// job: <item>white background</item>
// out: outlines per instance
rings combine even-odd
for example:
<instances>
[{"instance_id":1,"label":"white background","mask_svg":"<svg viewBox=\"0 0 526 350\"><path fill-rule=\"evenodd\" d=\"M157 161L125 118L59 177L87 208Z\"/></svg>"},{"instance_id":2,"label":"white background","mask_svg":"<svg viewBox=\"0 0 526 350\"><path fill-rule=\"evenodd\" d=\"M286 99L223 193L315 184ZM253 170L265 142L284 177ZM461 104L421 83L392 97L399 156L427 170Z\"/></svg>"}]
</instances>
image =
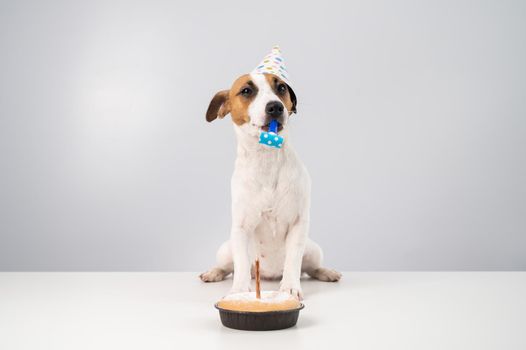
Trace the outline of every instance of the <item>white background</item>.
<instances>
[{"instance_id":1,"label":"white background","mask_svg":"<svg viewBox=\"0 0 526 350\"><path fill-rule=\"evenodd\" d=\"M526 4L519 1L351 1L283 2L61 1L1 1L0 13L0 270L202 270L212 265L217 246L228 237L230 216L229 181L233 166L235 141L229 118L207 125L204 114L214 92L228 87L236 77L251 70L274 44L281 44L299 102L292 124L292 142L312 174L313 190L311 236L324 247L327 265L344 270L526 269Z\"/></svg>"}]
</instances>

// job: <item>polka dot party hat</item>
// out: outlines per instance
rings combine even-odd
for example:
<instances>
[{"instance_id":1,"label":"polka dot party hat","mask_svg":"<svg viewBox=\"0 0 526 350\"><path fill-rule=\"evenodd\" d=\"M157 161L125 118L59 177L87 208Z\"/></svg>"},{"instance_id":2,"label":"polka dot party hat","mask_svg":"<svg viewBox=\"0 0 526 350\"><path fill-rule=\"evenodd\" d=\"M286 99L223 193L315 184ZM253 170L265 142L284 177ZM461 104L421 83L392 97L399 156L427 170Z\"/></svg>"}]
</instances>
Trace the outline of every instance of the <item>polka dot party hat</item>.
<instances>
[{"instance_id":1,"label":"polka dot party hat","mask_svg":"<svg viewBox=\"0 0 526 350\"><path fill-rule=\"evenodd\" d=\"M272 48L270 53L266 55L260 63L252 72L253 73L272 74L278 77L284 81L290 87L292 87L290 83L288 72L285 66L284 60L280 49L277 45Z\"/></svg>"}]
</instances>

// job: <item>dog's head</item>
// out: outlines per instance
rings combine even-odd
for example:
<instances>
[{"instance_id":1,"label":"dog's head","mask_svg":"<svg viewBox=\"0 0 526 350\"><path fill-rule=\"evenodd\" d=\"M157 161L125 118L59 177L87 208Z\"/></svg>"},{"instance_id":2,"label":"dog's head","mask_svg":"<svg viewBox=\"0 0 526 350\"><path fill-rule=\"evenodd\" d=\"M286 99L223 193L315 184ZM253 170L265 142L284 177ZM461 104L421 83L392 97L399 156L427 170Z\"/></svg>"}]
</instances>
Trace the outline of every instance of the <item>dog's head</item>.
<instances>
[{"instance_id":1,"label":"dog's head","mask_svg":"<svg viewBox=\"0 0 526 350\"><path fill-rule=\"evenodd\" d=\"M268 131L269 123L274 119L279 122L278 131L280 131L287 127L288 120L291 114L296 112L296 106L297 102L296 97L293 91L285 82L275 75L271 74L252 73L241 76L237 79L229 90L218 91L211 101L206 114L206 120L210 122L218 118L222 118L230 114L234 123L240 130L253 136L258 137L261 129Z\"/></svg>"}]
</instances>

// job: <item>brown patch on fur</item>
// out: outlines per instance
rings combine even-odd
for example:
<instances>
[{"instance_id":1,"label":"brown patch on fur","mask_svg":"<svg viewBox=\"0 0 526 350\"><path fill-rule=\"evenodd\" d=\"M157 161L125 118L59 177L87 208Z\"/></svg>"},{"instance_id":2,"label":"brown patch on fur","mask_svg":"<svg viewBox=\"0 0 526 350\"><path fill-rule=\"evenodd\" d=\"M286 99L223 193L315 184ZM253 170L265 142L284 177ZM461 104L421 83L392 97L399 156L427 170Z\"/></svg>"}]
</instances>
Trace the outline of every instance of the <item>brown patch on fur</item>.
<instances>
[{"instance_id":1,"label":"brown patch on fur","mask_svg":"<svg viewBox=\"0 0 526 350\"><path fill-rule=\"evenodd\" d=\"M230 105L228 100L229 98L229 90L223 90L216 93L210 103L206 113L206 119L209 123L217 118L217 117L222 118L230 112Z\"/></svg>"},{"instance_id":2,"label":"brown patch on fur","mask_svg":"<svg viewBox=\"0 0 526 350\"><path fill-rule=\"evenodd\" d=\"M290 87L282 80L278 77L272 74L264 74L266 79L268 83L271 87L276 95L278 96L285 107L291 114L296 112L296 98ZM280 84L284 84L287 88L284 93L279 93L277 88Z\"/></svg>"},{"instance_id":3,"label":"brown patch on fur","mask_svg":"<svg viewBox=\"0 0 526 350\"><path fill-rule=\"evenodd\" d=\"M251 82L251 78L249 74L245 74L237 79L233 84L230 90L224 90L217 93L210 103L206 116L207 121L211 122L218 117L222 118L230 112L234 124L241 125L250 121L250 118L248 114L248 108L257 93L257 87ZM246 87L252 88L253 92L251 96L245 96L240 93Z\"/></svg>"},{"instance_id":4,"label":"brown patch on fur","mask_svg":"<svg viewBox=\"0 0 526 350\"><path fill-rule=\"evenodd\" d=\"M233 122L238 125L241 125L250 121L250 118L248 114L248 111L250 104L256 95L257 93L257 88L251 83L251 79L250 75L246 74L237 79L233 84L230 90L230 95L229 95L231 107L231 114ZM247 97L243 96L240 92L246 87L248 87L254 90L251 96Z\"/></svg>"}]
</instances>

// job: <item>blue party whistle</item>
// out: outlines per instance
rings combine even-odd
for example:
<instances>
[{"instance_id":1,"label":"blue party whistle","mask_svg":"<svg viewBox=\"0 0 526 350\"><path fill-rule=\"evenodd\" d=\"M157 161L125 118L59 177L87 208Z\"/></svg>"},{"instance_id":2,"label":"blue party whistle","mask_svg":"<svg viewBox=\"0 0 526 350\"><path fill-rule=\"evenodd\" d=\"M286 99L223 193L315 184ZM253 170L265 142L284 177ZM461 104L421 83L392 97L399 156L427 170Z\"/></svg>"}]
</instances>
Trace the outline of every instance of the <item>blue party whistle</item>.
<instances>
[{"instance_id":1,"label":"blue party whistle","mask_svg":"<svg viewBox=\"0 0 526 350\"><path fill-rule=\"evenodd\" d=\"M262 131L260 135L259 143L266 145L270 147L279 148L281 148L284 140L283 137L279 136L278 133L278 123L276 120L272 120L270 123L268 132Z\"/></svg>"}]
</instances>

